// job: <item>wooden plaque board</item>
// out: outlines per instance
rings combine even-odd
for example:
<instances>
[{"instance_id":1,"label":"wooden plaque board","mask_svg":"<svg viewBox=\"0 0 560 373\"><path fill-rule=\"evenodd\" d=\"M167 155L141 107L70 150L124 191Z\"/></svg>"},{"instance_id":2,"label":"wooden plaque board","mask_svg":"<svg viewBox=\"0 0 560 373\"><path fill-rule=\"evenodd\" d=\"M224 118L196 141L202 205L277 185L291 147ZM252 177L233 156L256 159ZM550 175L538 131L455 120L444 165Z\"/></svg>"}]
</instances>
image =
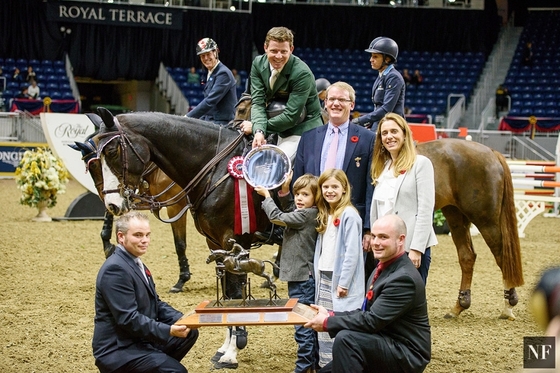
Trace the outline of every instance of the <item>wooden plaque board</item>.
<instances>
[{"instance_id":1,"label":"wooden plaque board","mask_svg":"<svg viewBox=\"0 0 560 373\"><path fill-rule=\"evenodd\" d=\"M240 326L263 325L303 325L315 316L316 312L310 307L297 302L296 297L286 300L279 299L271 301L265 300L248 300L245 305L239 300L233 300L223 301L217 306L215 301L213 302L206 300L199 304L191 314L185 316L176 322L177 325L185 325L191 328L196 328L210 326Z\"/></svg>"}]
</instances>

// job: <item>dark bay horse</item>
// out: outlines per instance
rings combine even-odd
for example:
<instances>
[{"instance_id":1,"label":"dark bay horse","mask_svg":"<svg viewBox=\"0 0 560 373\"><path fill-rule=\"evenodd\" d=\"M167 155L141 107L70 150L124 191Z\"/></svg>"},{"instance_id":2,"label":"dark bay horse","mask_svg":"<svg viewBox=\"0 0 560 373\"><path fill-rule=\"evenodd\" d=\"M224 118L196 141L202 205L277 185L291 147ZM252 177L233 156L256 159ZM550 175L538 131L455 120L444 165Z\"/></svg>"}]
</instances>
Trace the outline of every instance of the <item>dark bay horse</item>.
<instances>
[{"instance_id":1,"label":"dark bay horse","mask_svg":"<svg viewBox=\"0 0 560 373\"><path fill-rule=\"evenodd\" d=\"M259 205L263 199L254 192L244 200L251 202L247 207L253 214L251 231L244 233L236 233L234 222L241 220L235 213L234 189L236 185L228 167L232 158L242 156L246 147L244 136L237 131L207 122L181 116L157 113L132 113L122 114L115 117L106 109L100 108L99 113L103 121L98 133L93 139L97 145L103 173L103 184L104 201L107 209L117 216L130 210L148 163L152 162L181 187L191 211L196 228L205 238L210 250L229 250L231 246L231 239L247 249L259 240L253 235L254 231L266 231L270 225L268 218ZM222 354L220 362L238 366L232 346L235 346L236 335L230 334L231 344L227 340L217 352ZM238 285L226 282L226 292L230 298L241 298L241 289ZM229 347L224 352L225 346L229 343Z\"/></svg>"},{"instance_id":2,"label":"dark bay horse","mask_svg":"<svg viewBox=\"0 0 560 373\"><path fill-rule=\"evenodd\" d=\"M476 256L469 228L472 223L478 228L501 270L504 288L504 308L499 318L515 320L512 310L519 300L515 288L524 284L519 239L511 173L504 157L498 152L484 145L475 142L453 139L442 139L419 144L417 148L418 153L427 156L434 165L436 197L435 210L441 209L448 222L454 243L456 247L462 274L459 296L455 304L444 317L449 318L456 317L471 305L471 287ZM250 119L251 99L247 94L239 103L234 121L241 121Z\"/></svg>"},{"instance_id":3,"label":"dark bay horse","mask_svg":"<svg viewBox=\"0 0 560 373\"><path fill-rule=\"evenodd\" d=\"M180 272L178 281L169 291L173 293L181 292L185 283L191 279L190 267L186 253L187 244L186 235L186 229L187 225L185 212L186 198L177 198L176 203L167 205L167 214L173 221L171 225ZM146 194L150 198L154 197L161 203L180 196L182 188L176 184L155 165L151 164L146 170L139 190L140 194ZM90 173L102 202L104 198L103 189L103 178L101 164L97 156L97 146L90 137L83 143L78 142L72 147L82 153L82 158L86 165L86 170ZM110 241L112 235L113 221L113 214L106 212L101 236L103 242L105 257L110 256L116 248ZM101 117L91 113L87 115L98 130L102 121ZM136 209L148 208L150 206L140 206Z\"/></svg>"}]
</instances>

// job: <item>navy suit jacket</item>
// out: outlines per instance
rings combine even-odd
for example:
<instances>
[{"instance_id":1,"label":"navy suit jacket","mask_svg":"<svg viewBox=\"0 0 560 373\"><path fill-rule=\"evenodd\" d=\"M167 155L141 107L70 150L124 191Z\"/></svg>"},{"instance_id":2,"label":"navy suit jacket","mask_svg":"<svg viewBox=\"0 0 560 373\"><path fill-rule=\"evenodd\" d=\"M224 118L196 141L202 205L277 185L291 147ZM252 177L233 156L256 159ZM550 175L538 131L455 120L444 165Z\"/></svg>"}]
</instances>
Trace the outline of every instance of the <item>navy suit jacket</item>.
<instances>
[{"instance_id":1,"label":"navy suit jacket","mask_svg":"<svg viewBox=\"0 0 560 373\"><path fill-rule=\"evenodd\" d=\"M106 371L113 371L130 361L146 354L146 349L149 344L165 344L170 338L170 326L183 316L183 314L158 298L152 277L148 276L149 284L145 280L132 255L117 247L114 253L103 264L98 274L96 282L94 331L92 345L96 365Z\"/></svg>"},{"instance_id":2,"label":"navy suit jacket","mask_svg":"<svg viewBox=\"0 0 560 373\"><path fill-rule=\"evenodd\" d=\"M343 166L343 170L346 174L349 180L351 186L352 202L357 209L362 219L364 229L369 229L370 210L373 192L373 186L370 172L373 153L373 147L375 139L375 134L363 127L350 123L348 131L348 136ZM305 132L302 136L298 146L294 167L293 181L302 175L307 173L320 176L321 154L322 148L328 126L324 125Z\"/></svg>"},{"instance_id":3,"label":"navy suit jacket","mask_svg":"<svg viewBox=\"0 0 560 373\"><path fill-rule=\"evenodd\" d=\"M215 69L208 80L205 84L203 89L204 99L192 110L186 116L196 118L220 124L226 124L233 120L235 112L235 106L237 102L236 81L230 69L220 62L219 62Z\"/></svg>"}]
</instances>

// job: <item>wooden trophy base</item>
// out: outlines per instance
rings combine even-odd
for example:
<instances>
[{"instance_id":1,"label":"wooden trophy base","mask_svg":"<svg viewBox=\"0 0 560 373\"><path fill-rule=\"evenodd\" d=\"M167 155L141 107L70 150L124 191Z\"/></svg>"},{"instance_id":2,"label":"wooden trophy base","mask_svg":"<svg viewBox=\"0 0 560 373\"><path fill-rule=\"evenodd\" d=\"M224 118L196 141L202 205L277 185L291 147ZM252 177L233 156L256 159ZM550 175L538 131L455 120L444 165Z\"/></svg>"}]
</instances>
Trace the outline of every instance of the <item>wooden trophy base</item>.
<instances>
[{"instance_id":1,"label":"wooden trophy base","mask_svg":"<svg viewBox=\"0 0 560 373\"><path fill-rule=\"evenodd\" d=\"M197 328L205 326L241 326L264 325L302 325L306 323L315 316L316 312L309 306L298 303L296 298L291 298L287 300L283 299L277 299L272 301L266 300L233 300L221 301L219 305L214 302L206 300L199 304L192 314L185 316L176 322L177 325L185 325L191 328Z\"/></svg>"}]
</instances>

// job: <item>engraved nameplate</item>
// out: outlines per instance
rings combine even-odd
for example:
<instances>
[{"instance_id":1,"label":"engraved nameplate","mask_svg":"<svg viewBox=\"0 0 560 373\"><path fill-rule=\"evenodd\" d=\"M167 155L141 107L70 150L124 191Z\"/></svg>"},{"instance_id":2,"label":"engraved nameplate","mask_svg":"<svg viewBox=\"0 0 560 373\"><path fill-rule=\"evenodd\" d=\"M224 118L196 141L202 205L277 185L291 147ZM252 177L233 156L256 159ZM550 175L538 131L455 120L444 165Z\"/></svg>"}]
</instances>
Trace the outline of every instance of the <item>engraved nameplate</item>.
<instances>
[{"instance_id":1,"label":"engraved nameplate","mask_svg":"<svg viewBox=\"0 0 560 373\"><path fill-rule=\"evenodd\" d=\"M202 323L221 323L222 321L222 314L201 314L199 317L199 322Z\"/></svg>"},{"instance_id":2,"label":"engraved nameplate","mask_svg":"<svg viewBox=\"0 0 560 373\"><path fill-rule=\"evenodd\" d=\"M311 320L318 313L314 309L309 306L299 303L297 303L293 309L293 313L294 312L307 319Z\"/></svg>"},{"instance_id":3,"label":"engraved nameplate","mask_svg":"<svg viewBox=\"0 0 560 373\"><path fill-rule=\"evenodd\" d=\"M227 314L227 321L230 322L258 322L260 321L260 317L259 313L231 313Z\"/></svg>"},{"instance_id":4,"label":"engraved nameplate","mask_svg":"<svg viewBox=\"0 0 560 373\"><path fill-rule=\"evenodd\" d=\"M285 312L275 312L273 313L265 313L264 316L264 321L267 322L286 322L288 319L288 314Z\"/></svg>"}]
</instances>

